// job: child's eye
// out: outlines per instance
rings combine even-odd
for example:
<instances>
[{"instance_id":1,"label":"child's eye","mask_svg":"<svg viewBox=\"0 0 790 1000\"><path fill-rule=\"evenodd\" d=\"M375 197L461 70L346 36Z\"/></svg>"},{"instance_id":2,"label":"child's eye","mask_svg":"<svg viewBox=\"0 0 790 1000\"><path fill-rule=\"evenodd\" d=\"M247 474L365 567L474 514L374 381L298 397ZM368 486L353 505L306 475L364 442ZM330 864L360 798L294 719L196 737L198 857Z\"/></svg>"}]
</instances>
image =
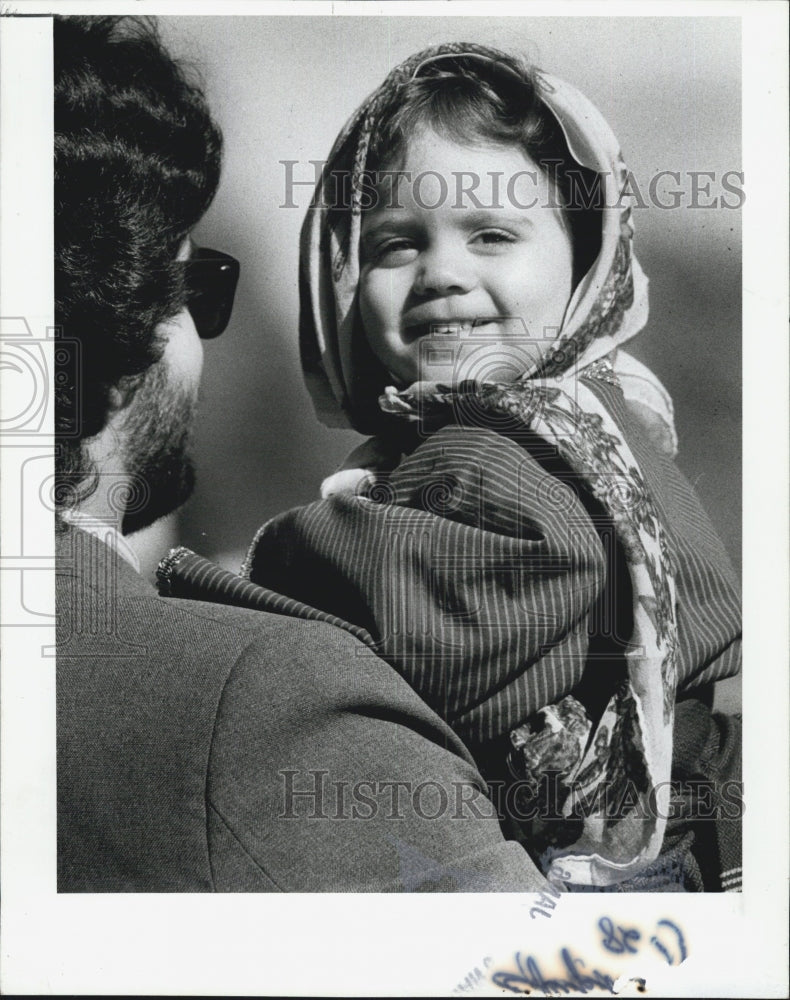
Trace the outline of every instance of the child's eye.
<instances>
[{"instance_id":1,"label":"child's eye","mask_svg":"<svg viewBox=\"0 0 790 1000\"><path fill-rule=\"evenodd\" d=\"M511 233L504 230L494 229L489 229L477 233L473 238L472 242L485 247L495 247L498 245L512 243L516 241L516 237Z\"/></svg>"},{"instance_id":2,"label":"child's eye","mask_svg":"<svg viewBox=\"0 0 790 1000\"><path fill-rule=\"evenodd\" d=\"M416 256L417 250L414 241L406 238L393 238L372 247L368 255L368 259L379 266L388 267L396 267L410 262Z\"/></svg>"}]
</instances>

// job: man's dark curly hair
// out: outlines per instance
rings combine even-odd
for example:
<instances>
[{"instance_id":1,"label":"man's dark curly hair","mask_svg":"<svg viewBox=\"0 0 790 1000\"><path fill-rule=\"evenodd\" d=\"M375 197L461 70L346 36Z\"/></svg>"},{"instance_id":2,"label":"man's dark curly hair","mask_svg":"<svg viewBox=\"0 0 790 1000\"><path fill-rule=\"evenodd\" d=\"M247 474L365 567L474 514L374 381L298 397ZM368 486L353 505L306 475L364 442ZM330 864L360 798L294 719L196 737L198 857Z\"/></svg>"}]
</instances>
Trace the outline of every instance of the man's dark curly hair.
<instances>
[{"instance_id":1,"label":"man's dark curly hair","mask_svg":"<svg viewBox=\"0 0 790 1000\"><path fill-rule=\"evenodd\" d=\"M165 345L155 334L156 325L176 315L185 304L184 267L175 261L183 240L209 207L219 182L222 140L200 89L166 51L151 19L102 17L58 17L54 21L55 128L55 317L62 336L80 343L77 372L64 351L56 351L56 410L58 503L73 503L79 491L84 496L92 489L84 441L99 433L105 425L112 388L132 393L143 375L161 356Z\"/></svg>"}]
</instances>

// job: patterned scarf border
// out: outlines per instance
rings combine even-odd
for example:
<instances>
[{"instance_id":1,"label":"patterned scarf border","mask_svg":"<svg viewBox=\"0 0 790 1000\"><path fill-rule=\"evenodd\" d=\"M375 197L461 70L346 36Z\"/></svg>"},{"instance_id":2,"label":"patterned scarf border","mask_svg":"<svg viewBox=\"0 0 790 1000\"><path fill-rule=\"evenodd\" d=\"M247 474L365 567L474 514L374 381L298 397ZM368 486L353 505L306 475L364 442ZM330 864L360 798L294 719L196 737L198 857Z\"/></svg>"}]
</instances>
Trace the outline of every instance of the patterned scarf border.
<instances>
[{"instance_id":1,"label":"patterned scarf border","mask_svg":"<svg viewBox=\"0 0 790 1000\"><path fill-rule=\"evenodd\" d=\"M676 681L677 629L675 614L675 584L665 532L649 496L637 462L610 414L583 378L564 378L542 381L526 380L513 384L467 384L460 389L422 382L400 392L390 388L381 400L382 409L410 421L437 418L455 413L496 421L504 418L549 440L610 514L625 552L633 591L633 633L626 653L627 679L611 697L594 731L580 726L568 701L548 708L553 734L560 730L579 745L570 767L566 753L560 763L550 755L539 763L544 772L560 770L569 793L563 808L569 818L582 803L584 820L581 838L552 862L548 874L562 866L579 885L603 886L622 881L659 854L666 825L672 752L672 734ZM515 755L528 759L534 747L528 728L520 727L511 734ZM605 801L618 800L629 804L614 819L607 814ZM612 378L613 374L606 362L598 362L595 377Z\"/></svg>"}]
</instances>

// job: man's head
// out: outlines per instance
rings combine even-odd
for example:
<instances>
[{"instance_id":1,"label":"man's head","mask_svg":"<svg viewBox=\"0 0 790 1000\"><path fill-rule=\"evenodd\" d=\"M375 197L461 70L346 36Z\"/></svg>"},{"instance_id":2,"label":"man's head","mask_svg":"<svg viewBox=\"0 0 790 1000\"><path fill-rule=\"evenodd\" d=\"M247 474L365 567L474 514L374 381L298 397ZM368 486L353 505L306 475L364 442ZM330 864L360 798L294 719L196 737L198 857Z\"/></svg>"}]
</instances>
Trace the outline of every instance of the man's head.
<instances>
[{"instance_id":1,"label":"man's head","mask_svg":"<svg viewBox=\"0 0 790 1000\"><path fill-rule=\"evenodd\" d=\"M123 530L134 531L180 505L190 493L193 477L185 450L200 374L202 350L189 308L195 268L189 234L209 206L220 179L221 137L202 95L164 49L151 22L139 20L97 17L55 19L55 272L56 322L65 337L79 343L79 365L56 367L57 496L64 509L86 501L107 469L124 472L142 484L144 496L127 508Z\"/></svg>"}]
</instances>

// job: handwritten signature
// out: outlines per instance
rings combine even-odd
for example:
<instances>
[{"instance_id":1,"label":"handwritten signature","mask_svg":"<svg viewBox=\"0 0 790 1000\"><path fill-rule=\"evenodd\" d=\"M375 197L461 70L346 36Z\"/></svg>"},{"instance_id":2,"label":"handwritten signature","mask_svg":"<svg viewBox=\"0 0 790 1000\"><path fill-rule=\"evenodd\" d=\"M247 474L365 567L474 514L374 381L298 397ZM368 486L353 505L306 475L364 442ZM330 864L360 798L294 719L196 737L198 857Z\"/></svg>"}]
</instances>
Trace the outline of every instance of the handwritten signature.
<instances>
[{"instance_id":1,"label":"handwritten signature","mask_svg":"<svg viewBox=\"0 0 790 1000\"><path fill-rule=\"evenodd\" d=\"M514 993L528 993L536 989L547 995L566 994L572 991L584 994L598 989L613 994L616 977L599 969L588 969L583 959L575 956L568 947L563 947L559 953L564 975L554 978L545 977L535 956L516 952L514 958L516 969L512 971L495 971L491 976L492 984ZM657 922L654 933L646 938L638 928L617 924L607 915L599 919L597 926L601 934L601 945L612 955L636 954L645 940L671 965L680 965L689 954L683 933L676 923L668 919L662 919Z\"/></svg>"},{"instance_id":2,"label":"handwritten signature","mask_svg":"<svg viewBox=\"0 0 790 1000\"><path fill-rule=\"evenodd\" d=\"M549 995L568 993L573 990L585 994L591 990L600 989L613 994L615 980L612 976L597 969L586 972L583 959L573 956L568 948L564 948L559 952L568 977L545 979L534 956L523 957L518 951L515 956L516 972L495 972L492 976L492 981L495 985L516 993L530 992L531 988Z\"/></svg>"},{"instance_id":3,"label":"handwritten signature","mask_svg":"<svg viewBox=\"0 0 790 1000\"><path fill-rule=\"evenodd\" d=\"M661 954L670 965L681 964L686 958L688 953L684 936L677 924L667 919L660 919L656 925L656 932L649 939L650 944ZM640 941L642 936L638 929L615 925L610 918L604 916L598 922L598 926L603 936L601 942L604 948L614 954L636 953L638 949L636 942Z\"/></svg>"}]
</instances>

